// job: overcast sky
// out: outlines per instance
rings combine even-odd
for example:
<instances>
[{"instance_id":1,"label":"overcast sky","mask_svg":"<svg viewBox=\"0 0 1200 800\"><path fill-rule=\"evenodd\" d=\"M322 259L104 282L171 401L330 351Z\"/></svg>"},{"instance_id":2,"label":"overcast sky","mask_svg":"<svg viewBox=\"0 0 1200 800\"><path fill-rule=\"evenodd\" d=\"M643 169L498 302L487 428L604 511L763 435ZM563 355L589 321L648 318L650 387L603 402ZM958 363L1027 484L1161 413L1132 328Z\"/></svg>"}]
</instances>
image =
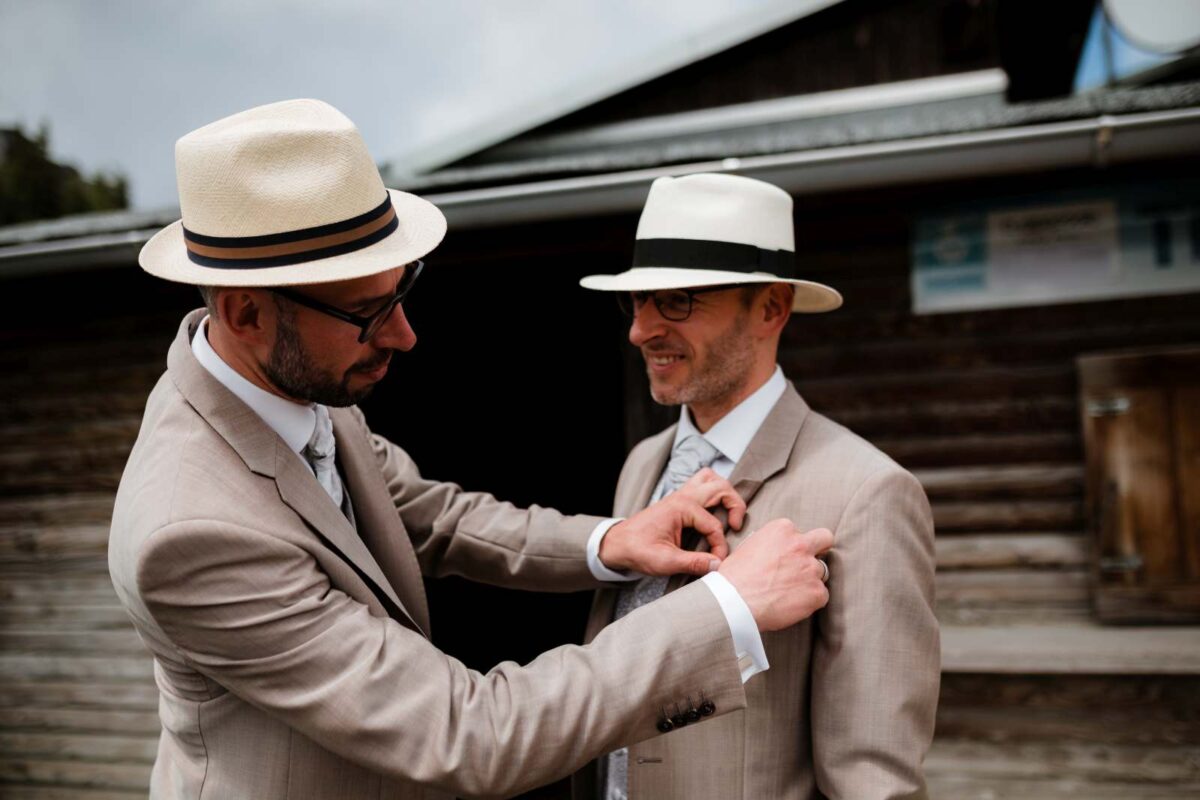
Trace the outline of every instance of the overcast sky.
<instances>
[{"instance_id":1,"label":"overcast sky","mask_svg":"<svg viewBox=\"0 0 1200 800\"><path fill-rule=\"evenodd\" d=\"M779 0L241 0L0 0L0 127L49 125L53 157L90 173L99 169L118 170L130 178L133 207L145 209L176 205L172 146L179 136L210 121L259 104L296 97L315 97L331 102L356 122L377 161L404 162L512 118L570 102L572 93L661 54L701 42L740 20L787 12Z\"/></svg>"}]
</instances>

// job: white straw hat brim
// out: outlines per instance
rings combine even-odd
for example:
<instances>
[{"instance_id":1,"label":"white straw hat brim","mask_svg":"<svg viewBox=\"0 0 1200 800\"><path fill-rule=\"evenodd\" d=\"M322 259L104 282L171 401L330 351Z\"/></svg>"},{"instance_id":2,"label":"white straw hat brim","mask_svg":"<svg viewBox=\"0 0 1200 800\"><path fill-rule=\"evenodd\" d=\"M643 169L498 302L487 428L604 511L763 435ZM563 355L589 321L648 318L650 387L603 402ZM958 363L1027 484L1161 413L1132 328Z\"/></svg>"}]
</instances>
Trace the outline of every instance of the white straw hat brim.
<instances>
[{"instance_id":1,"label":"white straw hat brim","mask_svg":"<svg viewBox=\"0 0 1200 800\"><path fill-rule=\"evenodd\" d=\"M590 275L581 279L579 284L585 288L600 291L655 291L665 289L687 288L729 284L787 283L796 287L792 311L807 313L818 313L834 310L842 305L843 299L838 291L824 284L805 280L781 278L771 274L713 270L664 267L637 267L615 275Z\"/></svg>"},{"instance_id":2,"label":"white straw hat brim","mask_svg":"<svg viewBox=\"0 0 1200 800\"><path fill-rule=\"evenodd\" d=\"M182 220L175 222L157 233L144 245L139 255L139 264L147 272L162 279L202 286L246 286L259 287L312 284L344 280L372 275L409 263L426 255L440 243L446 233L446 220L441 211L430 202L409 193L388 189L399 224L396 230L385 238L362 249L339 255L290 265L256 268L220 268L200 265L189 259L184 240Z\"/></svg>"}]
</instances>

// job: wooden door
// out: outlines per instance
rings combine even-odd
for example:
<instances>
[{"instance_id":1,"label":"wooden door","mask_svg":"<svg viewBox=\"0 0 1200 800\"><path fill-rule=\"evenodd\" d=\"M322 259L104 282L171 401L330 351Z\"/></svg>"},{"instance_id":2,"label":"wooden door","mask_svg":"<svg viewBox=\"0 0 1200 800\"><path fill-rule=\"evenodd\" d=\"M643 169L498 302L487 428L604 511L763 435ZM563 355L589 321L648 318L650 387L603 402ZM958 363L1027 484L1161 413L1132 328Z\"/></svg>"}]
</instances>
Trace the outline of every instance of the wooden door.
<instances>
[{"instance_id":1,"label":"wooden door","mask_svg":"<svg viewBox=\"0 0 1200 800\"><path fill-rule=\"evenodd\" d=\"M1179 622L1200 620L1200 346L1085 355L1078 359L1083 430L1086 458L1088 520L1094 537L1095 608L1101 620L1116 622Z\"/></svg>"}]
</instances>

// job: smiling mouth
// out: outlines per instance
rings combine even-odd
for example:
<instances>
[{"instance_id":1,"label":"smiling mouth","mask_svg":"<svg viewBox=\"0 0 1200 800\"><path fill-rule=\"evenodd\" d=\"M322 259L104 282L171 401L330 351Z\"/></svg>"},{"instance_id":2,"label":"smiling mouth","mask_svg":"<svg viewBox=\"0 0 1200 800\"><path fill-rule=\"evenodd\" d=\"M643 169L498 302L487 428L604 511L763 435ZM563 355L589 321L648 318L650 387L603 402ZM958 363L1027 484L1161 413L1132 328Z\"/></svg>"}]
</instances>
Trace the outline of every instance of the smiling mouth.
<instances>
[{"instance_id":1,"label":"smiling mouth","mask_svg":"<svg viewBox=\"0 0 1200 800\"><path fill-rule=\"evenodd\" d=\"M667 368L677 363L681 362L685 359L685 355L674 353L644 353L644 359L648 366L655 369L662 369Z\"/></svg>"}]
</instances>

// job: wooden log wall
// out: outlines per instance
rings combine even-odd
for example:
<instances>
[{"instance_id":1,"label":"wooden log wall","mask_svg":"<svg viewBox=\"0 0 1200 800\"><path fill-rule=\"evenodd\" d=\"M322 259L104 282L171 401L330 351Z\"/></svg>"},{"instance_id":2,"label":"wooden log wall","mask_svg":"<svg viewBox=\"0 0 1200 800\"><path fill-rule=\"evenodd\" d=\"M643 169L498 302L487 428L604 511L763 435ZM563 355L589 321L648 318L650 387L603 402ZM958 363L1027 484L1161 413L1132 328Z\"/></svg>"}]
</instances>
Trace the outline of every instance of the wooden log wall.
<instances>
[{"instance_id":1,"label":"wooden log wall","mask_svg":"<svg viewBox=\"0 0 1200 800\"><path fill-rule=\"evenodd\" d=\"M158 739L157 695L150 658L115 597L107 571L107 537L115 489L139 425L146 394L161 371L175 313L106 316L82 325L6 327L0 334L0 437L5 442L0 458L0 797L24 800L59 798L126 800L145 797Z\"/></svg>"},{"instance_id":2,"label":"wooden log wall","mask_svg":"<svg viewBox=\"0 0 1200 800\"><path fill-rule=\"evenodd\" d=\"M1200 796L1200 670L1196 665L1197 629L1098 629L1089 614L1088 542L1082 512L1082 465L1073 359L1078 353L1102 349L1200 341L1200 296L1190 295L922 317L911 315L907 290L910 212L919 195L882 194L798 201L798 234L805 273L842 289L847 306L834 314L801 318L789 325L781 360L811 404L875 442L918 475L931 498L937 523L938 610L943 626L945 666L937 735L927 766L934 797L949 800L1021 798L1169 799ZM105 550L113 494L144 405L182 311L197 304L191 290L161 287L148 279L115 289L104 273L93 279L71 277L83 320L64 325L20 298L53 295L62 278L5 284L6 327L0 331L0 741L0 797L119 800L145 796L158 729L151 663L118 605L108 580ZM491 296L468 316L475 330L506 331L509 315L574 290L574 276L557 284L552 264L579 254L619 269L628 259L636 217L625 217L451 235L438 263L513 267L511 293ZM672 415L648 403L640 366L631 351L625 357L627 440L634 441L668 423ZM587 317L578 329L616 338L610 321ZM615 473L590 477L610 488ZM426 416L423 426L451 425Z\"/></svg>"},{"instance_id":3,"label":"wooden log wall","mask_svg":"<svg viewBox=\"0 0 1200 800\"><path fill-rule=\"evenodd\" d=\"M797 229L807 276L837 286L847 298L842 311L797 319L788 327L780 361L812 406L863 435L916 474L929 494L936 524L938 614L943 628L943 686L936 739L926 767L935 798L1178 798L1200 796L1200 629L1101 629L1092 621L1090 586L1091 543L1083 513L1084 474L1074 358L1081 353L1130 347L1200 342L1200 298L1197 294L925 316L910 313L911 209L931 200L916 190L840 204L811 199L798 202Z\"/></svg>"}]
</instances>

